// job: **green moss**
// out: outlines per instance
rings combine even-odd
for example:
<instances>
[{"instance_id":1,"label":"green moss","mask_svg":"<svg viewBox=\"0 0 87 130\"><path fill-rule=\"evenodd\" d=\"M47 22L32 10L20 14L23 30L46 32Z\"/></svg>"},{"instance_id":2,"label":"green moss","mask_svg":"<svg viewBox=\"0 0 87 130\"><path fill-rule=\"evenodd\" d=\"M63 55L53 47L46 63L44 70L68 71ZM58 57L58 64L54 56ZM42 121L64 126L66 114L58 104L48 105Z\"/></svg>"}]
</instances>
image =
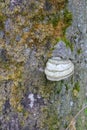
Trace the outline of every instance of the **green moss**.
<instances>
[{"instance_id":1,"label":"green moss","mask_svg":"<svg viewBox=\"0 0 87 130\"><path fill-rule=\"evenodd\" d=\"M41 13L38 15L36 15L32 17L32 22L35 21L36 22L40 22L44 20L45 16L45 15Z\"/></svg>"},{"instance_id":2,"label":"green moss","mask_svg":"<svg viewBox=\"0 0 87 130\"><path fill-rule=\"evenodd\" d=\"M59 94L62 88L63 81L62 80L60 81L55 83L54 91L54 95Z\"/></svg>"},{"instance_id":3,"label":"green moss","mask_svg":"<svg viewBox=\"0 0 87 130\"><path fill-rule=\"evenodd\" d=\"M76 82L73 89L77 90L79 93L80 89L80 83L78 82Z\"/></svg>"},{"instance_id":4,"label":"green moss","mask_svg":"<svg viewBox=\"0 0 87 130\"><path fill-rule=\"evenodd\" d=\"M73 43L72 45L68 39L67 39L65 35L66 29L66 28L70 26L72 22L72 16L71 12L69 12L67 8L66 10L65 8L63 16L61 19L63 20L64 26L62 32L63 30L63 36L60 38L56 38L56 40L57 42L61 40L65 42L66 43L66 47L69 47L73 52Z\"/></svg>"},{"instance_id":5,"label":"green moss","mask_svg":"<svg viewBox=\"0 0 87 130\"><path fill-rule=\"evenodd\" d=\"M67 92L70 88L71 87L67 84L65 84L66 88L66 90Z\"/></svg>"},{"instance_id":6,"label":"green moss","mask_svg":"<svg viewBox=\"0 0 87 130\"><path fill-rule=\"evenodd\" d=\"M53 92L53 86L51 85L52 86L49 85L47 86L41 86L39 91L42 96L43 97L47 99L49 99L50 96Z\"/></svg>"},{"instance_id":7,"label":"green moss","mask_svg":"<svg viewBox=\"0 0 87 130\"><path fill-rule=\"evenodd\" d=\"M73 88L72 93L74 97L78 97L79 92L80 90L80 86L79 82L76 82Z\"/></svg>"},{"instance_id":8,"label":"green moss","mask_svg":"<svg viewBox=\"0 0 87 130\"><path fill-rule=\"evenodd\" d=\"M50 21L53 25L55 28L58 24L58 21L61 19L62 19L65 25L63 29L64 35L65 33L65 31L67 27L71 25L72 21L72 16L71 12L69 12L67 8L66 10L65 8L63 16L61 17L61 13L59 14L60 13L52 14L51 15L51 16L49 20L50 20Z\"/></svg>"},{"instance_id":9,"label":"green moss","mask_svg":"<svg viewBox=\"0 0 87 130\"><path fill-rule=\"evenodd\" d=\"M57 129L58 124L57 126L58 122L58 118L56 114L54 113L50 115L46 121L48 125L48 130L53 130Z\"/></svg>"},{"instance_id":10,"label":"green moss","mask_svg":"<svg viewBox=\"0 0 87 130\"><path fill-rule=\"evenodd\" d=\"M70 26L72 22L72 13L67 10L69 9L65 9L64 12L64 19L63 17L64 22L66 25L66 27Z\"/></svg>"},{"instance_id":11,"label":"green moss","mask_svg":"<svg viewBox=\"0 0 87 130\"><path fill-rule=\"evenodd\" d=\"M0 30L3 30L4 28L4 22L6 18L6 16L1 13L0 14Z\"/></svg>"},{"instance_id":12,"label":"green moss","mask_svg":"<svg viewBox=\"0 0 87 130\"><path fill-rule=\"evenodd\" d=\"M82 49L81 48L77 50L78 55L80 55L82 53Z\"/></svg>"},{"instance_id":13,"label":"green moss","mask_svg":"<svg viewBox=\"0 0 87 130\"><path fill-rule=\"evenodd\" d=\"M42 111L44 115L45 113L45 119L43 121L43 125L45 126L42 126L48 129L46 130L57 130L59 126L58 115L57 111L54 109L52 105L47 108L43 108L43 110Z\"/></svg>"},{"instance_id":14,"label":"green moss","mask_svg":"<svg viewBox=\"0 0 87 130\"><path fill-rule=\"evenodd\" d=\"M70 42L66 37L65 35L64 37L60 38L56 38L56 41L59 42L60 40L64 41L64 42L66 45L67 48L68 46L71 50L72 52L74 48L72 43L70 43Z\"/></svg>"},{"instance_id":15,"label":"green moss","mask_svg":"<svg viewBox=\"0 0 87 130\"><path fill-rule=\"evenodd\" d=\"M7 70L9 70L9 63L0 63L1 68Z\"/></svg>"},{"instance_id":16,"label":"green moss","mask_svg":"<svg viewBox=\"0 0 87 130\"><path fill-rule=\"evenodd\" d=\"M63 21L65 25L63 29L63 33L65 36L66 28L69 27L72 23L72 13L67 10L69 9L65 9L64 12Z\"/></svg>"},{"instance_id":17,"label":"green moss","mask_svg":"<svg viewBox=\"0 0 87 130\"><path fill-rule=\"evenodd\" d=\"M56 27L57 26L60 19L59 15L58 14L54 14L51 18L50 22L52 23L53 27Z\"/></svg>"}]
</instances>

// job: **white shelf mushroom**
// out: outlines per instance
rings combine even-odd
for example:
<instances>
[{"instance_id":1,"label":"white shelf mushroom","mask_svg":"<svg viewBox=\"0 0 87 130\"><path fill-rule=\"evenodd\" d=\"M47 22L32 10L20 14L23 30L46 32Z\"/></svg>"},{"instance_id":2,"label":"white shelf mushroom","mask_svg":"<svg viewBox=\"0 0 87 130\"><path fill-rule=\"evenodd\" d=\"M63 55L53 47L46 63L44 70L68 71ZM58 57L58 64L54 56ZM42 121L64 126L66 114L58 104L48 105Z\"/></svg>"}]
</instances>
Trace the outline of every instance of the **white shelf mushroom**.
<instances>
[{"instance_id":1,"label":"white shelf mushroom","mask_svg":"<svg viewBox=\"0 0 87 130\"><path fill-rule=\"evenodd\" d=\"M69 60L63 60L59 57L51 57L53 58L49 59L46 65L45 72L47 79L53 81L57 81L62 80L71 76L74 72L74 67L73 63Z\"/></svg>"}]
</instances>

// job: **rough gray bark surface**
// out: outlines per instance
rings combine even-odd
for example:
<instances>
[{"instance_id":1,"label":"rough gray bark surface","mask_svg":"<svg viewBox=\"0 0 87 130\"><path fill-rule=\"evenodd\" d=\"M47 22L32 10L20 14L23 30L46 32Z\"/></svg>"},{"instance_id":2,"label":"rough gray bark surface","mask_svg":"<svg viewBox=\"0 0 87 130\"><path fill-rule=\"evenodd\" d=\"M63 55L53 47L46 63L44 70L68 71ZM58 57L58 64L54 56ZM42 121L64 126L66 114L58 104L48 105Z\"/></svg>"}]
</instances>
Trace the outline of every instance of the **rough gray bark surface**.
<instances>
[{"instance_id":1,"label":"rough gray bark surface","mask_svg":"<svg viewBox=\"0 0 87 130\"><path fill-rule=\"evenodd\" d=\"M87 111L86 109L81 112L69 127L68 127L71 121L75 116L87 103L87 0L69 0L67 5L69 10L72 12L73 18L71 26L67 28L66 32L66 36L69 41L69 45L67 49L66 44L61 44L58 51L59 41L54 48L54 39L57 34L60 36L62 35L61 30L65 28L56 28L58 21L60 17L64 19L64 14L63 14L66 9L61 10L60 6L55 6L56 0L45 1L41 0L8 0L5 2L1 1L0 12L0 24L3 26L0 26L0 130L63 130L67 129L67 127L71 130L87 130ZM61 81L57 82L52 82L47 80L44 72L45 66L47 61L50 56L50 51L52 56L60 56L65 59L70 59L73 63L75 67L75 71L73 76ZM57 8L60 10L57 12ZM60 0L58 4L60 5ZM2 16L5 15L5 17Z\"/></svg>"},{"instance_id":2,"label":"rough gray bark surface","mask_svg":"<svg viewBox=\"0 0 87 130\"><path fill-rule=\"evenodd\" d=\"M73 22L71 27L69 28L68 28L67 32L67 36L74 45L74 57L73 61L75 64L75 70L74 79L73 83L74 81L74 86L72 87L75 87L76 82L78 82L80 86L79 86L80 88L78 94L77 99L73 99L74 102L73 103L72 112L71 110L72 116L74 111L74 116L78 110L79 112L82 107L86 106L87 102L87 76L86 78L87 70L87 60L86 62L87 56L87 37L86 39L87 35L87 15L86 17L87 11L87 1L85 0L76 0L78 1L74 0L69 0L69 8L72 12L73 16ZM80 113L77 119L76 124L76 130L80 130L85 129L85 130L87 129L86 122L87 121L86 114L86 109L84 113L84 111ZM81 50L81 53L78 53L78 50Z\"/></svg>"}]
</instances>

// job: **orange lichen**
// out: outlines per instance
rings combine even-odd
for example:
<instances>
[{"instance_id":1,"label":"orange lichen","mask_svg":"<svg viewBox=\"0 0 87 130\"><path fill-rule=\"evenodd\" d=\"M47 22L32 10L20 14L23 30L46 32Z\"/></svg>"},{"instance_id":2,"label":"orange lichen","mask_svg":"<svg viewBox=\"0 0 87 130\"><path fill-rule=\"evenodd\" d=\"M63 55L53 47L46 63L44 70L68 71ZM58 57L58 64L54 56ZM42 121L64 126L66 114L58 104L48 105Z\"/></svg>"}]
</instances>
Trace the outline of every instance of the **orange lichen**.
<instances>
[{"instance_id":1,"label":"orange lichen","mask_svg":"<svg viewBox=\"0 0 87 130\"><path fill-rule=\"evenodd\" d=\"M60 20L56 26L57 27L52 27L54 26L50 23L51 24L42 24L36 23L38 24L33 25L33 29L31 31L23 33L22 37L19 43L26 43L27 39L29 41L27 42L30 47L32 44L39 47L44 45L44 42L48 36L50 39L52 36L53 41L54 40L59 37L63 37L63 29L65 26L62 20Z\"/></svg>"}]
</instances>

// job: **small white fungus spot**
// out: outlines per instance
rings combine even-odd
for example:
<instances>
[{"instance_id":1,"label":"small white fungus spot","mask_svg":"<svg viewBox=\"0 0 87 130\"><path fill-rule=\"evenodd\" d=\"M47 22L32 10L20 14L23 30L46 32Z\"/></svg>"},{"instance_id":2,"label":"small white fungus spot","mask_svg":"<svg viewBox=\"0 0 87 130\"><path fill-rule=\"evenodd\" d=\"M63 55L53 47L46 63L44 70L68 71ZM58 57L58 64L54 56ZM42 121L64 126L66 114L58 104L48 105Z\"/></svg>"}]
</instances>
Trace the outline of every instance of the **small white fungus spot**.
<instances>
[{"instance_id":1,"label":"small white fungus spot","mask_svg":"<svg viewBox=\"0 0 87 130\"><path fill-rule=\"evenodd\" d=\"M28 95L28 99L30 99L30 104L28 105L32 108L34 104L34 93L33 95L32 93Z\"/></svg>"}]
</instances>

